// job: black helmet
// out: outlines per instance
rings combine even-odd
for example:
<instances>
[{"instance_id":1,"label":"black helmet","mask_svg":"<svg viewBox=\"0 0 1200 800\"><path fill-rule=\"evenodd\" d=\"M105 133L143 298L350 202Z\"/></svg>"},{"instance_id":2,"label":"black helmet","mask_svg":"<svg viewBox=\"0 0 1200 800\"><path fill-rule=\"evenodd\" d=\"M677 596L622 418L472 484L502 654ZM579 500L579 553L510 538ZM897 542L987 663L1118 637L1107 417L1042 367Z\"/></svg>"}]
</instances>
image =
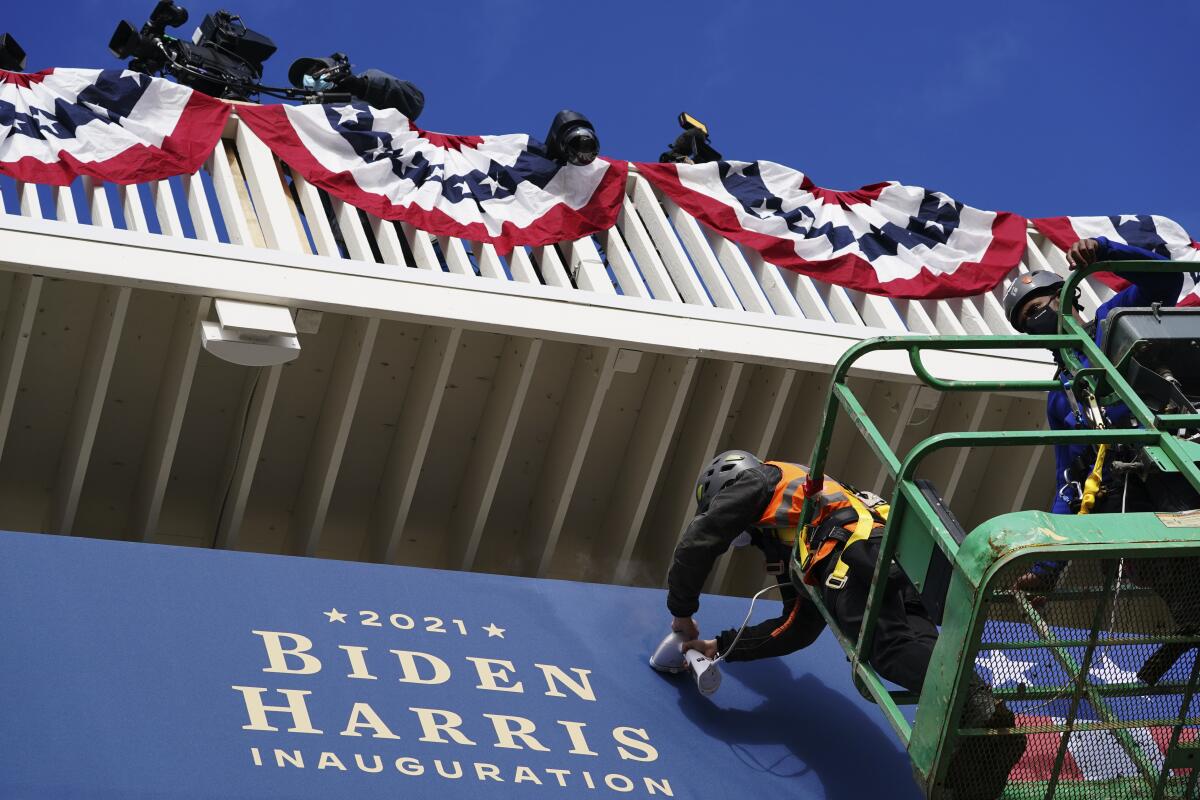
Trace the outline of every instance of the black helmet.
<instances>
[{"instance_id":1,"label":"black helmet","mask_svg":"<svg viewBox=\"0 0 1200 800\"><path fill-rule=\"evenodd\" d=\"M721 453L714 457L698 478L696 494L698 514L706 512L715 496L742 473L748 469L762 467L762 462L756 456L748 452L739 450L729 450Z\"/></svg>"},{"instance_id":2,"label":"black helmet","mask_svg":"<svg viewBox=\"0 0 1200 800\"><path fill-rule=\"evenodd\" d=\"M1043 296L1059 294L1064 282L1062 277L1050 270L1037 270L1018 276L1013 282L1005 294L1003 304L1006 315L1013 328L1018 329L1018 313L1028 300Z\"/></svg>"}]
</instances>

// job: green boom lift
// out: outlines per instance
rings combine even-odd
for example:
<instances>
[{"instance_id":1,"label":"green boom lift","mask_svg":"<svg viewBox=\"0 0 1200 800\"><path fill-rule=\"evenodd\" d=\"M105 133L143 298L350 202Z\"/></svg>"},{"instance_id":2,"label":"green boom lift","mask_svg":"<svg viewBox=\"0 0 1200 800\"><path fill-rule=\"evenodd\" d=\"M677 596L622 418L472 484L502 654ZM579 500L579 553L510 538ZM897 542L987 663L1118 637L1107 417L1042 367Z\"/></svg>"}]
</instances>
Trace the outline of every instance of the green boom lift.
<instances>
[{"instance_id":1,"label":"green boom lift","mask_svg":"<svg viewBox=\"0 0 1200 800\"><path fill-rule=\"evenodd\" d=\"M835 367L819 436L811 460L811 476L820 481L839 411L847 415L895 481L879 564L899 563L941 622L941 633L921 696L890 690L866 661L888 570L878 566L860 635L853 641L839 632L815 588L804 586L847 652L855 681L880 707L909 751L917 780L930 798L955 799L955 791L947 787L947 769L958 748L986 759L987 747L971 747L983 737L1027 736L1023 763L1010 774L1005 800L1133 798L1200 798L1200 621L1178 611L1179 600L1200 605L1200 580L1185 580L1169 592L1145 577L1172 568L1179 575L1200 575L1200 512L1055 515L1033 510L1004 514L965 532L930 484L915 477L925 458L942 449L1068 444L1105 445L1136 456L1112 467L1140 471L1147 481L1175 479L1200 490L1200 415L1182 390L1178 374L1192 380L1200 361L1200 310L1152 308L1112 314L1106 322L1103 350L1070 314L1061 315L1056 335L883 337L863 342L849 349ZM1090 419L1099 420L1101 406L1125 402L1138 426L1054 431L944 432L922 440L903 456L894 453L846 382L849 370L865 355L880 350L904 350L922 383L942 392L1043 392L1063 388L1059 381L959 381L934 377L921 360L925 351L1026 349L1036 347L1057 350L1071 392ZM1016 664L1021 670L1008 680L988 680L1016 717L1015 728L966 727L961 720L978 658L986 664ZM1013 587L1035 562L1067 561L1061 581L1037 592ZM1063 287L1059 308L1071 309L1082 277L1113 265L1097 264L1072 274ZM1121 262L1121 272L1192 270L1191 262ZM804 522L812 519L811 500L804 508ZM916 703L915 717L901 708ZM956 797L974 796L960 786Z\"/></svg>"}]
</instances>

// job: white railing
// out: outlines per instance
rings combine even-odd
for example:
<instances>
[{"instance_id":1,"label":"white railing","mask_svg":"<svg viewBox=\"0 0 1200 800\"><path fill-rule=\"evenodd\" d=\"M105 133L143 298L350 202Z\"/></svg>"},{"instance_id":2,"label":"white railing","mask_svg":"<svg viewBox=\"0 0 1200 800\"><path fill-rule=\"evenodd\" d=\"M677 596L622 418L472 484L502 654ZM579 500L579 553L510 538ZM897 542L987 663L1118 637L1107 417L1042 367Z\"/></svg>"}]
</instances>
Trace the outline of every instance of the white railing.
<instances>
[{"instance_id":1,"label":"white railing","mask_svg":"<svg viewBox=\"0 0 1200 800\"><path fill-rule=\"evenodd\" d=\"M67 187L35 186L8 181L0 183L6 214L302 254L311 254L379 265L376 275L401 277L406 269L453 273L486 281L504 281L512 287L541 284L579 292L635 297L679 305L722 309L862 327L866 336L883 331L934 334L1010 334L1000 301L1011 277L991 292L974 297L948 300L894 300L826 284L765 262L757 253L711 232L631 170L617 226L601 234L542 248L519 247L503 258L493 245L428 234L405 223L392 223L366 214L319 190L274 158L266 146L235 118L200 173L138 186L106 185L84 178ZM1031 269L1067 270L1062 252L1030 227L1026 257L1012 276ZM1083 302L1093 308L1112 293L1100 283L1085 284Z\"/></svg>"}]
</instances>

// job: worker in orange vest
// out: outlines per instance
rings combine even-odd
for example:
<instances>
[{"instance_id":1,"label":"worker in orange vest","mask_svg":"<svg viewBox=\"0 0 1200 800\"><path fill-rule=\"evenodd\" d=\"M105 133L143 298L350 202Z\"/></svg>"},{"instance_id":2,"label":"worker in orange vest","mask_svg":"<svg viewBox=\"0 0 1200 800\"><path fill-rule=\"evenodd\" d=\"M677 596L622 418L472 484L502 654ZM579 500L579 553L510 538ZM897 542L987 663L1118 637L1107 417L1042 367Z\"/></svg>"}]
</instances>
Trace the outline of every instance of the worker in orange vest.
<instances>
[{"instance_id":1,"label":"worker in orange vest","mask_svg":"<svg viewBox=\"0 0 1200 800\"><path fill-rule=\"evenodd\" d=\"M846 636L853 640L858 636L879 555L887 507L878 496L859 492L826 477L817 498L815 518L805 531L798 530L809 472L803 465L777 461L762 461L749 452L734 450L718 454L699 476L696 492L697 513L677 545L668 577L668 608L673 617L672 630L685 636L684 650L694 649L713 659L720 654L729 662L784 655L810 645L825 628L825 619L795 581L819 587L824 604ZM767 571L777 577L784 604L781 616L738 630L725 630L712 639L702 639L694 618L703 586L717 559L732 546L754 545L764 553ZM913 585L895 563L889 567L883 602L867 658L881 677L919 694L939 634ZM1024 735L1008 735L962 749L951 766L947 784L961 784L963 797L998 798L1011 770L1026 749ZM977 677L968 697L962 723L966 727L1009 728L1015 724L1014 716ZM792 576L791 553L795 542L801 574Z\"/></svg>"}]
</instances>

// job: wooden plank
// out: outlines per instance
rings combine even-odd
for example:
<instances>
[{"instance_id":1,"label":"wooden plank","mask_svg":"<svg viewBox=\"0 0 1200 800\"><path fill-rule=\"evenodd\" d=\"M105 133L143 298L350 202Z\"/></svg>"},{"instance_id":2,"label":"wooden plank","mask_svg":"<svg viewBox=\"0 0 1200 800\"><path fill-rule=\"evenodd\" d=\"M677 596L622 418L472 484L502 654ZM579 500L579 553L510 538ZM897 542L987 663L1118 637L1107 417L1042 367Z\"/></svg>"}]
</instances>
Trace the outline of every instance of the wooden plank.
<instances>
[{"instance_id":1,"label":"wooden plank","mask_svg":"<svg viewBox=\"0 0 1200 800\"><path fill-rule=\"evenodd\" d=\"M634 194L634 205L658 251L674 286L684 302L707 307L713 305L665 215L656 195L645 179L633 174Z\"/></svg>"},{"instance_id":2,"label":"wooden plank","mask_svg":"<svg viewBox=\"0 0 1200 800\"><path fill-rule=\"evenodd\" d=\"M374 263L374 259L370 244L364 231L358 209L346 203L335 197L330 197L331 208L341 233L349 258L364 262Z\"/></svg>"},{"instance_id":3,"label":"wooden plank","mask_svg":"<svg viewBox=\"0 0 1200 800\"><path fill-rule=\"evenodd\" d=\"M683 302L668 273L630 197L625 197L618 218L618 227L637 261L638 266L648 288L654 299L678 303Z\"/></svg>"},{"instance_id":4,"label":"wooden plank","mask_svg":"<svg viewBox=\"0 0 1200 800\"><path fill-rule=\"evenodd\" d=\"M312 556L317 555L330 503L379 327L379 318L354 316L346 321L314 436L308 454L305 472L295 506L290 534L292 554Z\"/></svg>"},{"instance_id":5,"label":"wooden plank","mask_svg":"<svg viewBox=\"0 0 1200 800\"><path fill-rule=\"evenodd\" d=\"M17 273L13 277L3 328L0 332L0 459L3 455L5 442L11 422L32 330L36 316L44 278Z\"/></svg>"},{"instance_id":6,"label":"wooden plank","mask_svg":"<svg viewBox=\"0 0 1200 800\"><path fill-rule=\"evenodd\" d=\"M122 202L123 212L127 229L135 232L146 233L150 232L149 218L147 217L140 193L138 185L122 185L117 189Z\"/></svg>"},{"instance_id":7,"label":"wooden plank","mask_svg":"<svg viewBox=\"0 0 1200 800\"><path fill-rule=\"evenodd\" d=\"M234 244L264 248L264 239L244 184L242 174L234 154L223 139L218 141L213 153L208 161L214 192L230 242Z\"/></svg>"},{"instance_id":8,"label":"wooden plank","mask_svg":"<svg viewBox=\"0 0 1200 800\"><path fill-rule=\"evenodd\" d=\"M179 297L172 334L168 349L135 491L131 524L134 535L143 541L150 541L157 530L163 499L168 485L182 423L191 389L200 348L200 338L197 332L201 322L207 315L211 299L195 296Z\"/></svg>"},{"instance_id":9,"label":"wooden plank","mask_svg":"<svg viewBox=\"0 0 1200 800\"><path fill-rule=\"evenodd\" d=\"M16 187L19 200L19 208L21 216L33 219L43 219L43 214L36 184L17 182Z\"/></svg>"},{"instance_id":10,"label":"wooden plank","mask_svg":"<svg viewBox=\"0 0 1200 800\"><path fill-rule=\"evenodd\" d=\"M78 223L78 216L74 201L73 191L71 185L65 186L56 186L52 188L53 194L55 199L56 219L61 222Z\"/></svg>"},{"instance_id":11,"label":"wooden plank","mask_svg":"<svg viewBox=\"0 0 1200 800\"><path fill-rule=\"evenodd\" d=\"M238 124L236 138L240 161L254 205L248 212L256 214L267 248L290 253L303 253L308 249L302 245L293 221L290 200L277 163L272 153L260 139L245 124Z\"/></svg>"},{"instance_id":12,"label":"wooden plank","mask_svg":"<svg viewBox=\"0 0 1200 800\"><path fill-rule=\"evenodd\" d=\"M805 314L797 301L794 289L786 280L778 267L765 261L760 254L750 248L738 248L738 252L742 254L750 269L752 277L768 301L773 312L780 316L804 318Z\"/></svg>"},{"instance_id":13,"label":"wooden plank","mask_svg":"<svg viewBox=\"0 0 1200 800\"><path fill-rule=\"evenodd\" d=\"M694 380L699 362L697 358L678 358L660 355L657 359L625 457L599 539L599 545L608 549L617 542L621 543L612 579L612 583L627 584L632 576L632 560L655 489L661 479L672 442L677 433L685 402Z\"/></svg>"},{"instance_id":14,"label":"wooden plank","mask_svg":"<svg viewBox=\"0 0 1200 800\"><path fill-rule=\"evenodd\" d=\"M515 281L530 284L540 285L541 282L534 268L528 253L524 247L517 246L513 249L508 258L510 270Z\"/></svg>"},{"instance_id":15,"label":"wooden plank","mask_svg":"<svg viewBox=\"0 0 1200 800\"><path fill-rule=\"evenodd\" d=\"M474 570L480 545L502 473L509 454L513 438L543 346L543 340L509 337L506 341L476 434L474 448L458 493L451 528L454 544L451 555L452 563L458 563L461 570Z\"/></svg>"},{"instance_id":16,"label":"wooden plank","mask_svg":"<svg viewBox=\"0 0 1200 800\"><path fill-rule=\"evenodd\" d=\"M702 229L695 219L684 211L667 196L659 195L660 201L674 225L675 230L710 296L714 305L721 308L742 310L742 305L727 276L723 270Z\"/></svg>"},{"instance_id":17,"label":"wooden plank","mask_svg":"<svg viewBox=\"0 0 1200 800\"><path fill-rule=\"evenodd\" d=\"M549 572L579 475L593 435L598 417L614 374L619 348L584 347L579 349L547 450L530 516L530 554L537 566L534 574L542 578Z\"/></svg>"},{"instance_id":18,"label":"wooden plank","mask_svg":"<svg viewBox=\"0 0 1200 800\"><path fill-rule=\"evenodd\" d=\"M417 268L429 271L439 272L443 271L437 256L433 248L429 235L407 223L401 223L401 229L413 253Z\"/></svg>"},{"instance_id":19,"label":"wooden plank","mask_svg":"<svg viewBox=\"0 0 1200 800\"><path fill-rule=\"evenodd\" d=\"M657 513L652 522L652 530L669 539L672 548L693 518L696 506L695 481L701 470L716 453L724 436L732 404L743 373L742 363L723 361L707 361L701 366L682 428L694 434L680 437L669 473L663 482L657 505ZM660 584L665 588L666 571L660 577ZM667 541L660 541L660 545L665 552Z\"/></svg>"},{"instance_id":20,"label":"wooden plank","mask_svg":"<svg viewBox=\"0 0 1200 800\"><path fill-rule=\"evenodd\" d=\"M109 229L115 229L115 222L103 183L85 175L82 181L85 198L90 210L93 225Z\"/></svg>"},{"instance_id":21,"label":"wooden plank","mask_svg":"<svg viewBox=\"0 0 1200 800\"><path fill-rule=\"evenodd\" d=\"M439 236L438 240L448 268L451 273L467 276L474 277L476 273L467 254L462 241L456 237Z\"/></svg>"},{"instance_id":22,"label":"wooden plank","mask_svg":"<svg viewBox=\"0 0 1200 800\"><path fill-rule=\"evenodd\" d=\"M566 243L566 249L570 266L570 272L577 288L607 295L615 295L616 293L605 266L591 237L586 237Z\"/></svg>"},{"instance_id":23,"label":"wooden plank","mask_svg":"<svg viewBox=\"0 0 1200 800\"><path fill-rule=\"evenodd\" d=\"M167 236L184 237L184 231L170 184L168 180L160 180L150 184L151 193L154 199L156 212L162 234Z\"/></svg>"},{"instance_id":24,"label":"wooden plank","mask_svg":"<svg viewBox=\"0 0 1200 800\"><path fill-rule=\"evenodd\" d=\"M364 555L372 560L388 563L398 563L405 527L454 359L460 343L462 330L458 328L429 327L424 335L403 404L380 485L373 527L373 536L368 538Z\"/></svg>"},{"instance_id":25,"label":"wooden plank","mask_svg":"<svg viewBox=\"0 0 1200 800\"><path fill-rule=\"evenodd\" d=\"M181 178L187 201L189 212L197 239L202 241L217 242L219 238L208 197L201 175L198 173L194 175L185 175Z\"/></svg>"},{"instance_id":26,"label":"wooden plank","mask_svg":"<svg viewBox=\"0 0 1200 800\"><path fill-rule=\"evenodd\" d=\"M637 267L623 239L618 227L614 227L600 234L612 271L623 294L627 296L649 299L651 296L638 272Z\"/></svg>"},{"instance_id":27,"label":"wooden plank","mask_svg":"<svg viewBox=\"0 0 1200 800\"><path fill-rule=\"evenodd\" d=\"M377 245L384 263L391 265L403 267L410 267L399 240L394 222L370 215L367 216Z\"/></svg>"},{"instance_id":28,"label":"wooden plank","mask_svg":"<svg viewBox=\"0 0 1200 800\"><path fill-rule=\"evenodd\" d=\"M213 546L233 550L239 547L241 527L278 388L283 365L253 369L247 377L242 407L246 409L242 419L236 420L227 448L228 458L224 472L226 479L222 481L217 498L218 525Z\"/></svg>"},{"instance_id":29,"label":"wooden plank","mask_svg":"<svg viewBox=\"0 0 1200 800\"><path fill-rule=\"evenodd\" d=\"M780 288L765 268L765 264L760 257L759 262L764 265L753 271L738 246L716 233L706 228L704 232L706 240L735 293L739 306L750 312L772 313L772 306L757 276L765 277L772 281L775 289ZM792 301L789 305L785 305L781 315L798 316L799 312L794 300L788 293L782 292Z\"/></svg>"},{"instance_id":30,"label":"wooden plank","mask_svg":"<svg viewBox=\"0 0 1200 800\"><path fill-rule=\"evenodd\" d=\"M545 285L569 289L574 288L554 245L533 248L534 257L540 266L541 274Z\"/></svg>"},{"instance_id":31,"label":"wooden plank","mask_svg":"<svg viewBox=\"0 0 1200 800\"><path fill-rule=\"evenodd\" d=\"M130 288L106 286L101 290L93 315L88 346L60 459L56 483L45 532L69 534L72 530L106 395L131 295Z\"/></svg>"},{"instance_id":32,"label":"wooden plank","mask_svg":"<svg viewBox=\"0 0 1200 800\"><path fill-rule=\"evenodd\" d=\"M297 173L293 173L293 180L307 224L309 234L319 255L340 259L341 253L326 211L321 199L318 189Z\"/></svg>"},{"instance_id":33,"label":"wooden plank","mask_svg":"<svg viewBox=\"0 0 1200 800\"><path fill-rule=\"evenodd\" d=\"M476 243L472 245L474 254L479 267L481 276L499 280L507 281L508 277L494 245L487 243Z\"/></svg>"}]
</instances>

